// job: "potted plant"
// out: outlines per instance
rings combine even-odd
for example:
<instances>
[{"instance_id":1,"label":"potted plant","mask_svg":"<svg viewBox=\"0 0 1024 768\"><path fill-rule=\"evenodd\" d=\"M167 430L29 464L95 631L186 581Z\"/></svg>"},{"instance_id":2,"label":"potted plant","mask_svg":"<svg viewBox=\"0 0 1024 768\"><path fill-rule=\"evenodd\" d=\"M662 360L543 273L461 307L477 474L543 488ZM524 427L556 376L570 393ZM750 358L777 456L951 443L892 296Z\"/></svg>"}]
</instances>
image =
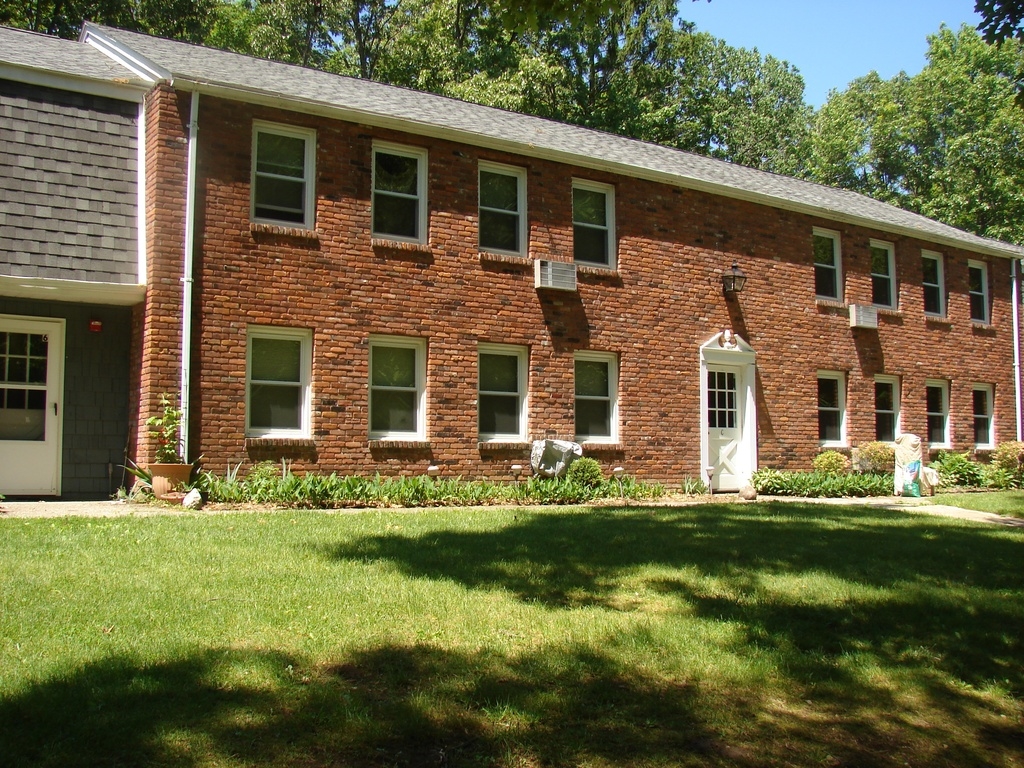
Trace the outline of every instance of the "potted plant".
<instances>
[{"instance_id":1,"label":"potted plant","mask_svg":"<svg viewBox=\"0 0 1024 768\"><path fill-rule=\"evenodd\" d=\"M155 462L148 465L154 495L162 500L178 488L188 483L192 473L193 465L184 461L179 449L179 440L182 412L175 404L173 396L162 392L159 403L162 411L158 414L149 418L146 423L150 428L150 435L156 440Z\"/></svg>"}]
</instances>

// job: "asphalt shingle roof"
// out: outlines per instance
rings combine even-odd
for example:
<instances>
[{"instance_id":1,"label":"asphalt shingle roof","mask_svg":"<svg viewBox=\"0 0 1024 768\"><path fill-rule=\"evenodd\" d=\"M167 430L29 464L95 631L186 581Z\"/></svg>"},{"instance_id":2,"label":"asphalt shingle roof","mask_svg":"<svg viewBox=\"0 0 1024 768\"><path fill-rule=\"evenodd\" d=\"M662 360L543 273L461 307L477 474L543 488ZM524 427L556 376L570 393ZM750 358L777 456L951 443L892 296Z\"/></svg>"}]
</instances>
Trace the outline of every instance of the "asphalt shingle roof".
<instances>
[{"instance_id":1,"label":"asphalt shingle roof","mask_svg":"<svg viewBox=\"0 0 1024 768\"><path fill-rule=\"evenodd\" d=\"M130 82L141 86L142 82L125 71L124 67L94 48L77 42L19 29L0 26L0 64L7 64L23 68L87 79L121 84Z\"/></svg>"},{"instance_id":2,"label":"asphalt shingle roof","mask_svg":"<svg viewBox=\"0 0 1024 768\"><path fill-rule=\"evenodd\" d=\"M388 85L87 23L83 31L83 41L96 34L132 51L169 73L178 87L210 92L231 91L239 99L267 100L297 111L327 111L365 122L509 150L527 156L546 157L585 167L600 168L816 215L833 220L857 223L895 234L906 234L930 241L1012 258L1024 258L1024 248L984 238L859 194L749 168L691 153L544 119Z\"/></svg>"}]
</instances>

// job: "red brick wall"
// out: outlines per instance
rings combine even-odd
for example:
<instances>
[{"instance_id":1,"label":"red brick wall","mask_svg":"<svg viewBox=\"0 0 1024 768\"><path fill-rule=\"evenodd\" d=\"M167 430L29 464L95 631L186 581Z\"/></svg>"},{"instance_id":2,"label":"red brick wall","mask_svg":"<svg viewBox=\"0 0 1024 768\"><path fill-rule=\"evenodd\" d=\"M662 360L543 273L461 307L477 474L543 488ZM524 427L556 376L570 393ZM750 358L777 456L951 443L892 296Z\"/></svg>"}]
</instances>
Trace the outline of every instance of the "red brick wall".
<instances>
[{"instance_id":1,"label":"red brick wall","mask_svg":"<svg viewBox=\"0 0 1024 768\"><path fill-rule=\"evenodd\" d=\"M873 377L877 372L901 376L903 429L925 435L924 379L949 379L954 437L958 450L972 448L971 384L995 384L997 438L1014 438L1009 262L872 230L698 192L407 134L206 97L200 101L200 135L192 453L218 471L239 460L292 456L296 468L349 473L417 473L433 462L451 476L507 476L509 463L526 461L529 448L480 448L476 435L476 354L479 341L517 344L529 347L529 438L573 437L573 353L581 349L618 353L620 444L592 452L604 465L621 464L637 476L672 481L700 475L699 345L729 327L757 351L760 466L807 468L817 451L816 370L847 371L848 437L852 445L874 439ZM576 177L615 185L619 269L616 273L582 272L578 294L534 290L532 265L481 259L476 244L477 176L480 159L526 167L530 256L572 260L571 181ZM151 100L149 125L150 295L142 359L142 404L177 384L187 98L159 89ZM247 447L244 435L246 329L250 323L309 329L313 332L313 442L299 445ZM316 237L253 229L248 222L252 119L317 129ZM428 341L428 446L373 445L367 439L368 338L372 333L422 337ZM429 150L429 252L373 247L370 237L371 146L376 138ZM880 314L879 331L851 330L845 308L815 303L811 243L814 225L841 232L846 302L870 304L870 237L895 243L900 310ZM920 258L921 247L943 252L949 301L948 322L927 321L923 315ZM969 322L966 259L988 260L993 306L993 326L978 329ZM736 261L749 276L747 288L735 301L725 301L718 273Z\"/></svg>"}]
</instances>

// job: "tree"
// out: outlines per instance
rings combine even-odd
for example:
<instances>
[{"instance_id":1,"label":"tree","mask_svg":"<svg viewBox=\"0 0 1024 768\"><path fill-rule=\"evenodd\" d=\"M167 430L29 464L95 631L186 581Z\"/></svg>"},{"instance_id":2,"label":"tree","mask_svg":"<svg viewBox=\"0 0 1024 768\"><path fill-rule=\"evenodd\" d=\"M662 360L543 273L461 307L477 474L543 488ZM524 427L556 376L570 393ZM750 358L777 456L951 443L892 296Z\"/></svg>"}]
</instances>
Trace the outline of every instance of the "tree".
<instances>
[{"instance_id":1,"label":"tree","mask_svg":"<svg viewBox=\"0 0 1024 768\"><path fill-rule=\"evenodd\" d=\"M220 0L6 0L0 8L0 24L12 26L71 39L77 38L85 20L195 43L204 42L212 23L214 10Z\"/></svg>"},{"instance_id":2,"label":"tree","mask_svg":"<svg viewBox=\"0 0 1024 768\"><path fill-rule=\"evenodd\" d=\"M928 65L913 78L903 74L884 82L875 72L854 82L846 91L834 93L815 117L806 174L813 180L862 192L984 236L1024 244L1024 112L1016 105L1017 85L1024 73L1024 48L1016 42L996 46L985 43L975 30L965 25L956 33L945 27L929 38Z\"/></svg>"},{"instance_id":3,"label":"tree","mask_svg":"<svg viewBox=\"0 0 1024 768\"><path fill-rule=\"evenodd\" d=\"M982 16L982 22L977 26L988 43L997 43L1013 37L1024 38L1024 0L977 0L975 4L975 11Z\"/></svg>"}]
</instances>

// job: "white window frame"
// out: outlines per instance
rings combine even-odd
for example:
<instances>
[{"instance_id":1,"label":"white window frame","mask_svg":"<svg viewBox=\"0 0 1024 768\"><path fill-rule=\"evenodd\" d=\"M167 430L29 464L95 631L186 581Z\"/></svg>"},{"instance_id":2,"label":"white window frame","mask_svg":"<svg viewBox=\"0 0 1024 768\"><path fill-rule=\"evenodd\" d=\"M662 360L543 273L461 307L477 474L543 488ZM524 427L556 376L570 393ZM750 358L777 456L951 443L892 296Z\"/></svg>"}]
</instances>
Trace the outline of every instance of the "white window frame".
<instances>
[{"instance_id":1,"label":"white window frame","mask_svg":"<svg viewBox=\"0 0 1024 768\"><path fill-rule=\"evenodd\" d=\"M582 351L574 354L574 421L575 419L575 404L579 399L608 401L610 405L609 411L610 429L611 434L606 436L589 436L575 435L576 442L613 444L619 441L619 417L618 356L613 353ZM575 361L585 361L600 362L608 364L609 394L607 398L600 398L592 396L579 396L575 394Z\"/></svg>"},{"instance_id":2,"label":"white window frame","mask_svg":"<svg viewBox=\"0 0 1024 768\"><path fill-rule=\"evenodd\" d=\"M926 390L925 405L926 419L930 420L934 416L941 416L943 420L943 436L941 441L935 442L931 441L931 424L927 424L926 435L930 448L948 448L952 447L950 424L950 389L948 380L927 379L925 382ZM929 410L927 394L928 387L941 390L941 411L936 411Z\"/></svg>"},{"instance_id":3,"label":"white window frame","mask_svg":"<svg viewBox=\"0 0 1024 768\"><path fill-rule=\"evenodd\" d=\"M868 249L879 249L886 251L889 275L883 275L872 270L870 274L872 281L872 305L880 308L893 309L898 308L899 303L898 284L896 278L895 247L892 242L870 239ZM891 302L887 304L875 303L874 298L874 282L876 278L883 278L888 279ZM874 257L869 250L870 259L873 263Z\"/></svg>"},{"instance_id":4,"label":"white window frame","mask_svg":"<svg viewBox=\"0 0 1024 768\"><path fill-rule=\"evenodd\" d=\"M587 223L577 223L575 219L575 207L571 196L570 202L573 212L573 246L574 260L577 264L612 270L617 270L617 247L615 213L615 189L612 185L575 178L572 181L572 192L578 189L603 193L605 197L605 211L606 225L603 229L607 232L607 262L601 262L575 258L575 226L582 226L600 230L600 227Z\"/></svg>"},{"instance_id":5,"label":"white window frame","mask_svg":"<svg viewBox=\"0 0 1024 768\"><path fill-rule=\"evenodd\" d=\"M478 348L477 368L478 374L477 388L478 392L477 406L478 410L478 434L480 442L523 442L527 440L528 390L528 347L503 344L479 343ZM483 354L512 357L517 359L518 376L517 387L519 431L514 433L482 432L479 427L480 396L490 394L509 396L508 392L487 392L480 389L480 373L481 369L480 358Z\"/></svg>"},{"instance_id":6,"label":"white window frame","mask_svg":"<svg viewBox=\"0 0 1024 768\"><path fill-rule=\"evenodd\" d=\"M901 391L900 380L898 376L878 374L874 378L874 384L891 384L893 396L893 412L894 419L893 436L893 441L902 434L901 425L901 399L902 395ZM873 388L873 413L877 416L878 413L888 413L891 411L878 411L876 397ZM881 440L877 433L877 421L875 428L875 440Z\"/></svg>"},{"instance_id":7,"label":"white window frame","mask_svg":"<svg viewBox=\"0 0 1024 768\"><path fill-rule=\"evenodd\" d=\"M847 447L846 381L846 374L840 371L818 370L816 379L816 383L823 379L836 381L838 392L838 409L829 408L825 410L832 411L838 410L839 416L840 436L839 441L823 439L819 436L819 443L821 447ZM822 409L819 404L816 412L820 415Z\"/></svg>"},{"instance_id":8,"label":"white window frame","mask_svg":"<svg viewBox=\"0 0 1024 768\"><path fill-rule=\"evenodd\" d=\"M939 308L938 312L930 312L925 307L925 315L932 317L945 317L947 312L946 303L945 281L944 268L944 260L942 254L934 251L922 250L921 254L922 260L922 300L924 303L924 292L927 287L931 287L937 289L939 298ZM923 262L930 259L936 263L937 277L938 283L926 283L923 270Z\"/></svg>"},{"instance_id":9,"label":"white window frame","mask_svg":"<svg viewBox=\"0 0 1024 768\"><path fill-rule=\"evenodd\" d=\"M991 311L989 286L988 265L986 262L974 260L968 260L968 291L969 313L973 323L988 324L991 320ZM981 292L979 293L971 290L970 283L970 269L978 269L981 273ZM970 300L975 296L981 296L983 301L984 317L979 318L974 316L973 309L973 302Z\"/></svg>"},{"instance_id":10,"label":"white window frame","mask_svg":"<svg viewBox=\"0 0 1024 768\"><path fill-rule=\"evenodd\" d=\"M312 331L305 329L258 325L248 325L247 330L245 397L246 426L245 431L246 437L261 438L271 437L278 438L307 438L311 437L312 359ZM256 427L251 426L252 410L250 396L252 384L252 348L254 339L270 339L291 341L300 343L300 379L297 385L301 388L300 409L300 425L298 429L280 429Z\"/></svg>"},{"instance_id":11,"label":"white window frame","mask_svg":"<svg viewBox=\"0 0 1024 768\"><path fill-rule=\"evenodd\" d=\"M377 335L371 335L369 339L367 367L367 425L369 440L425 441L427 434L427 409L426 368L427 346L425 339L412 337ZM373 380L373 350L377 347L414 349L415 353L415 382L414 386L416 409L416 429L407 431L391 430L373 430L372 395L374 389Z\"/></svg>"},{"instance_id":12,"label":"white window frame","mask_svg":"<svg viewBox=\"0 0 1024 768\"><path fill-rule=\"evenodd\" d=\"M974 407L973 392L980 391L986 393L987 413L982 415L988 419L988 425L989 441L986 443L979 443L975 442L975 448L984 450L992 449L996 446L994 408L994 386L991 384L974 383L972 387L972 436L976 436L976 423L979 416Z\"/></svg>"},{"instance_id":13,"label":"white window frame","mask_svg":"<svg viewBox=\"0 0 1024 768\"><path fill-rule=\"evenodd\" d=\"M371 166L371 236L387 240L425 244L428 237L428 209L427 190L428 153L426 149L386 142L374 142L372 147ZM378 192L376 188L376 158L378 154L386 154L415 159L417 163L416 225L417 233L416 238L374 230L375 213ZM388 192L381 192L382 195L408 198L409 196L400 193Z\"/></svg>"},{"instance_id":14,"label":"white window frame","mask_svg":"<svg viewBox=\"0 0 1024 768\"><path fill-rule=\"evenodd\" d=\"M528 252L527 204L526 189L527 174L525 168L501 164L488 161L480 161L478 167L478 247L485 252L523 256ZM502 209L491 209L484 207L480 201L480 191L483 187L480 183L480 176L482 172L512 177L516 178L517 200L517 211L518 221L517 228L518 250L507 250L483 245L481 238L483 232L481 224L482 218L480 214L484 209L507 215L512 212Z\"/></svg>"},{"instance_id":15,"label":"white window frame","mask_svg":"<svg viewBox=\"0 0 1024 768\"><path fill-rule=\"evenodd\" d=\"M255 120L252 129L250 192L250 219L254 222L304 229L312 229L315 224L316 191L315 178L316 130ZM305 142L304 147L304 200L303 223L288 220L256 216L256 191L258 179L257 164L258 137L260 133L265 133L301 139Z\"/></svg>"},{"instance_id":16,"label":"white window frame","mask_svg":"<svg viewBox=\"0 0 1024 768\"><path fill-rule=\"evenodd\" d=\"M842 302L844 294L843 287L842 259L841 248L841 236L838 231L815 227L812 230L812 264L814 271L815 292L816 298L825 300ZM836 295L832 296L817 293L817 272L819 267L825 267L825 265L820 265L814 260L813 237L820 237L830 239L833 244L833 266L829 268L834 270L835 275Z\"/></svg>"}]
</instances>

